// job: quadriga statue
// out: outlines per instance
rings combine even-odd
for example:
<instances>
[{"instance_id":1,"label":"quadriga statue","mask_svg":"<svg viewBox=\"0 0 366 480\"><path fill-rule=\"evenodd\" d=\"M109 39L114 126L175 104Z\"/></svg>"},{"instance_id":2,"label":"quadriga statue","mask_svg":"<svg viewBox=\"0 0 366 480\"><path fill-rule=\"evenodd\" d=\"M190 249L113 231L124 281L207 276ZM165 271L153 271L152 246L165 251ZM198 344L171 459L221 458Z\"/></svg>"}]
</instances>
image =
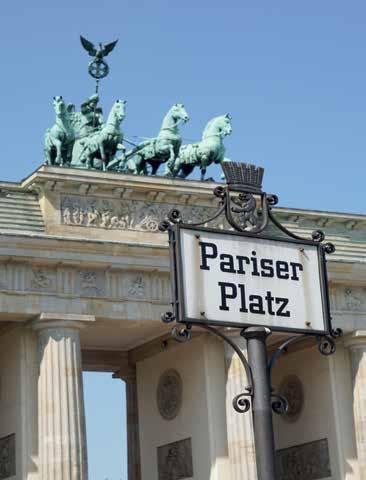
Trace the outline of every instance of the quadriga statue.
<instances>
[{"instance_id":1,"label":"quadriga statue","mask_svg":"<svg viewBox=\"0 0 366 480\"><path fill-rule=\"evenodd\" d=\"M75 131L72 123L73 113L75 109L73 104L66 105L62 96L55 96L53 99L53 104L56 116L56 121L52 128L46 130L44 142L44 147L45 163L49 165L62 165L71 163L73 145L75 140Z\"/></svg>"},{"instance_id":2,"label":"quadriga statue","mask_svg":"<svg viewBox=\"0 0 366 480\"><path fill-rule=\"evenodd\" d=\"M73 148L71 166L82 168L86 168L85 161L85 158L81 159L81 153L84 151L83 146L85 138L94 134L100 130L104 124L102 108L98 106L99 98L98 94L93 94L82 103L80 108L80 112L74 112L72 118L72 122L75 132L75 142ZM81 160L84 160L83 164Z\"/></svg>"},{"instance_id":3,"label":"quadriga statue","mask_svg":"<svg viewBox=\"0 0 366 480\"><path fill-rule=\"evenodd\" d=\"M157 137L152 139L148 139L126 154L125 158L121 163L119 169L124 172L138 174L148 174L148 165L151 165L151 174L155 175L160 165L167 162L168 168L171 168L175 161L181 146L182 140L179 130L180 123L185 123L189 120L189 116L182 103L176 103L170 109L164 118L159 132Z\"/></svg>"},{"instance_id":4,"label":"quadriga statue","mask_svg":"<svg viewBox=\"0 0 366 480\"><path fill-rule=\"evenodd\" d=\"M96 168L106 170L108 165L115 157L117 150L121 150L123 156L125 149L123 143L123 135L120 129L120 125L126 115L126 108L125 110L126 101L122 100L117 100L112 107L106 123L101 125L96 131L90 133L79 140L80 144L79 151L73 153L73 164L81 166L85 168Z\"/></svg>"},{"instance_id":5,"label":"quadriga statue","mask_svg":"<svg viewBox=\"0 0 366 480\"><path fill-rule=\"evenodd\" d=\"M203 133L201 142L185 145L180 148L179 153L173 164L167 164L165 174L169 176L175 176L185 178L191 173L197 165L201 171L201 180L204 180L207 168L212 163L218 164L229 159L225 159L225 148L223 142L224 137L232 133L231 116L227 114L212 119L206 126Z\"/></svg>"}]
</instances>

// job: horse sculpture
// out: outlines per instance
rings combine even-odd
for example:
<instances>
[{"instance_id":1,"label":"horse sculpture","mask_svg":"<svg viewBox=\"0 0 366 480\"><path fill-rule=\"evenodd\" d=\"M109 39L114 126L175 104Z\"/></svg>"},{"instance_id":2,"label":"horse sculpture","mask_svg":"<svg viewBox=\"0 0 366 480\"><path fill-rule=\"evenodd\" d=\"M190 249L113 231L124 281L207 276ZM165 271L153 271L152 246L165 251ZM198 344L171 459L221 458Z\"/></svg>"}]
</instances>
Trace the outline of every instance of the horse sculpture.
<instances>
[{"instance_id":1,"label":"horse sculpture","mask_svg":"<svg viewBox=\"0 0 366 480\"><path fill-rule=\"evenodd\" d=\"M201 142L185 145L180 148L179 153L173 165L167 164L165 174L171 176L185 178L191 173L196 166L199 166L201 171L201 180L204 180L207 168L212 163L218 164L226 160L224 156L225 152L223 141L224 137L232 133L231 116L227 114L212 119L206 126L203 133Z\"/></svg>"},{"instance_id":2,"label":"horse sculpture","mask_svg":"<svg viewBox=\"0 0 366 480\"><path fill-rule=\"evenodd\" d=\"M127 153L124 160L120 166L120 170L125 172L137 174L148 174L147 166L151 165L151 174L155 175L160 165L167 162L170 168L174 163L180 149L182 140L179 130L179 126L180 122L186 123L190 118L182 104L177 103L170 108L163 120L160 131L157 137L143 142L134 149Z\"/></svg>"},{"instance_id":3,"label":"horse sculpture","mask_svg":"<svg viewBox=\"0 0 366 480\"><path fill-rule=\"evenodd\" d=\"M120 129L120 125L125 117L125 107L126 101L122 100L117 100L112 107L106 123L101 126L100 130L80 140L81 148L80 156L76 163L83 164L88 168L100 168L105 171L107 169L107 165L113 160L118 149L124 152L125 148L122 143L123 139L123 135Z\"/></svg>"},{"instance_id":4,"label":"horse sculpture","mask_svg":"<svg viewBox=\"0 0 366 480\"><path fill-rule=\"evenodd\" d=\"M56 121L52 128L46 130L44 144L45 164L52 165L62 165L71 163L72 150L75 138L75 133L72 124L72 116L74 109L74 105L70 104L66 105L61 95L53 97L53 103L56 115Z\"/></svg>"}]
</instances>

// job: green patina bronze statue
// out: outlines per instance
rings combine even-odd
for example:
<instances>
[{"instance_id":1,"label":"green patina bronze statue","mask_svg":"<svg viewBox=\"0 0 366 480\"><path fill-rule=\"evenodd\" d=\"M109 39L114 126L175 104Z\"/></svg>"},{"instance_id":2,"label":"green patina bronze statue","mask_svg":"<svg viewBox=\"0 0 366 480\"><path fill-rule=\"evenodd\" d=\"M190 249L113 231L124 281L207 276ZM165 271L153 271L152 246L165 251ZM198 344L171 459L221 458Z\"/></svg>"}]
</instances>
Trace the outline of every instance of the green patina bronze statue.
<instances>
[{"instance_id":1,"label":"green patina bronze statue","mask_svg":"<svg viewBox=\"0 0 366 480\"><path fill-rule=\"evenodd\" d=\"M103 113L102 108L98 106L99 98L98 94L94 94L87 99L81 104L80 111L75 119L75 126L78 125L78 132L80 137L88 136L89 134L94 132L100 129L104 122L103 117Z\"/></svg>"},{"instance_id":2,"label":"green patina bronze statue","mask_svg":"<svg viewBox=\"0 0 366 480\"><path fill-rule=\"evenodd\" d=\"M126 116L125 109L126 102L123 100L117 100L113 105L107 120L105 124L99 124L98 127L92 127L90 132L80 138L80 147L78 152L73 155L73 160L72 164L83 165L87 168L94 168L106 170L108 165L115 157L117 150L121 150L124 155L125 148L123 144L123 135L120 129L120 125ZM101 117L97 120L100 121Z\"/></svg>"},{"instance_id":3,"label":"green patina bronze statue","mask_svg":"<svg viewBox=\"0 0 366 480\"><path fill-rule=\"evenodd\" d=\"M179 126L189 120L189 116L183 105L179 103L174 104L165 116L157 137L145 140L128 152L123 144L123 136L120 126L126 115L125 109L126 101L116 100L105 123L102 108L98 105L99 101L98 89L100 80L108 74L109 68L104 59L114 48L117 41L106 44L100 43L98 48L81 36L81 42L83 46L93 58L88 67L89 74L96 80L96 92L83 102L78 113L73 104L66 104L61 96L54 97L53 101L56 117L55 125L46 131L44 144L45 164L90 169L115 171L134 174L157 174L159 167L165 163L165 175L175 177L186 178L197 166L201 170L201 181L205 179L207 167L212 164L219 164L225 160L224 137L232 133L231 118L228 114L213 118L205 127L201 141L183 146Z\"/></svg>"},{"instance_id":4,"label":"green patina bronze statue","mask_svg":"<svg viewBox=\"0 0 366 480\"><path fill-rule=\"evenodd\" d=\"M72 117L74 109L74 105L70 104L66 105L61 95L53 97L53 104L56 116L56 121L52 128L46 130L44 142L44 146L45 164L52 165L59 165L70 164L75 137L75 133L72 122Z\"/></svg>"},{"instance_id":5,"label":"green patina bronze statue","mask_svg":"<svg viewBox=\"0 0 366 480\"><path fill-rule=\"evenodd\" d=\"M173 165L167 164L165 174L169 176L177 176L185 179L193 170L196 166L200 168L201 172L201 180L204 180L206 172L208 166L213 163L217 164L227 160L224 156L225 152L223 141L224 137L232 133L231 116L227 114L212 119L206 126L203 132L202 140L199 142L182 146L179 151L179 154Z\"/></svg>"},{"instance_id":6,"label":"green patina bronze statue","mask_svg":"<svg viewBox=\"0 0 366 480\"><path fill-rule=\"evenodd\" d=\"M157 137L143 142L135 148L126 154L124 161L120 165L119 169L124 172L138 174L148 174L148 165L151 166L151 174L154 175L156 174L160 165L167 162L170 168L174 163L178 155L182 142L182 138L179 131L179 126L181 122L185 123L189 120L189 116L182 104L176 103L170 109L163 120L160 131Z\"/></svg>"},{"instance_id":7,"label":"green patina bronze statue","mask_svg":"<svg viewBox=\"0 0 366 480\"><path fill-rule=\"evenodd\" d=\"M80 108L80 112L74 111L72 117L72 123L75 133L75 141L72 152L71 166L85 168L85 164L82 161L83 143L85 138L99 131L104 123L102 110L98 105L99 97L96 93L83 102Z\"/></svg>"}]
</instances>

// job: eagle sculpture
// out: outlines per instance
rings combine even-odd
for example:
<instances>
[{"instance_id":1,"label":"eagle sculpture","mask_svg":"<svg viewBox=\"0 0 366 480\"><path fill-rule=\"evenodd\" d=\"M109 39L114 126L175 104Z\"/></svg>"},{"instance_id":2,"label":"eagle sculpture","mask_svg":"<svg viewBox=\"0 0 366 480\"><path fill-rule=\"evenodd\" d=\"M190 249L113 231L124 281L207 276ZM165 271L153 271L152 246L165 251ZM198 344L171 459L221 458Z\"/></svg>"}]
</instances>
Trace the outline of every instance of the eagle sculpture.
<instances>
[{"instance_id":1,"label":"eagle sculpture","mask_svg":"<svg viewBox=\"0 0 366 480\"><path fill-rule=\"evenodd\" d=\"M92 43L86 39L82 36L80 36L81 43L90 56L101 59L109 54L113 50L116 45L118 41L118 39L115 41L107 44L99 43L99 47L96 48L93 43Z\"/></svg>"}]
</instances>

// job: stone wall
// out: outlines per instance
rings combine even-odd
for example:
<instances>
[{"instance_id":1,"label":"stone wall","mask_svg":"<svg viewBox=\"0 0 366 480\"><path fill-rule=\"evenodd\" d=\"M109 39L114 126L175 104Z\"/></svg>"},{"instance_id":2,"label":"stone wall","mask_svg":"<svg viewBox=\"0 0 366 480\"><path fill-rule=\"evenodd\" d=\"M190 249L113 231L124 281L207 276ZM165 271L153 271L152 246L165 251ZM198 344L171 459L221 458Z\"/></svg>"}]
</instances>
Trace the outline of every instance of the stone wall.
<instances>
[{"instance_id":1,"label":"stone wall","mask_svg":"<svg viewBox=\"0 0 366 480\"><path fill-rule=\"evenodd\" d=\"M164 465L160 466L161 475L158 474L158 448L185 439L191 439L193 468L193 477L198 479L217 480L227 477L227 445L225 417L223 413L225 408L225 380L223 347L219 342L207 341L204 336L137 363L137 372L141 454L142 480L171 480L182 477L166 476ZM163 417L159 412L157 400L157 389L162 373L172 369L176 370L182 379L182 393L181 404L175 416L169 420ZM183 462L190 461L186 457Z\"/></svg>"}]
</instances>

